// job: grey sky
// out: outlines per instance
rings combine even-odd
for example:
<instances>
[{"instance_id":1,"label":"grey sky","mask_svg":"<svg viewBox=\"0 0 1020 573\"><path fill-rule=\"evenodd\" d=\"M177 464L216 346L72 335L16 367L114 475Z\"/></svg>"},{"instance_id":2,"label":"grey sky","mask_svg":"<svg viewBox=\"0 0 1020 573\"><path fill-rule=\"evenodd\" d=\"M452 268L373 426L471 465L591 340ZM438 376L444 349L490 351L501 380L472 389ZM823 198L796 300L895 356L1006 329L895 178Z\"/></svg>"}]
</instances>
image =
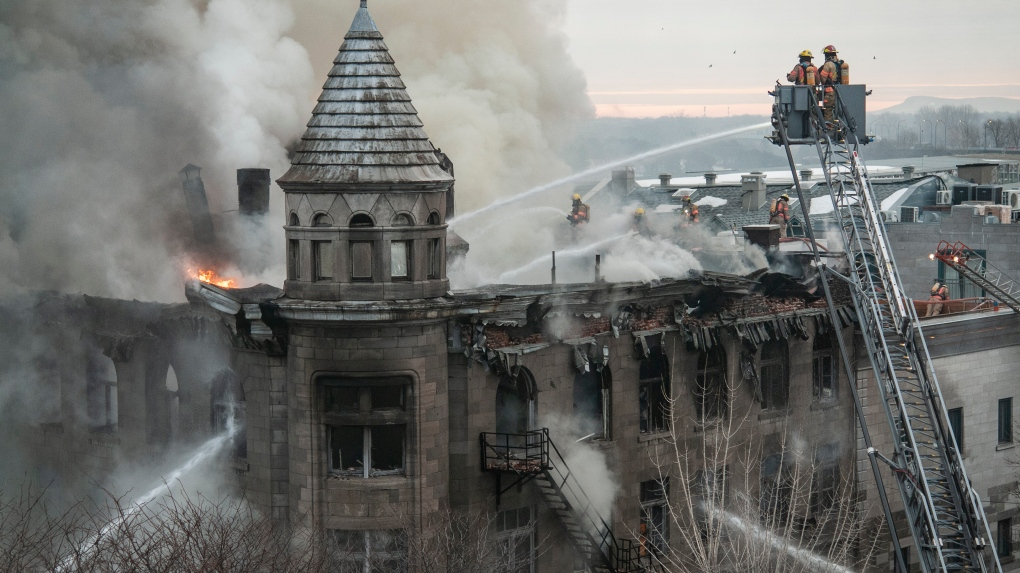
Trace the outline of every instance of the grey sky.
<instances>
[{"instance_id":1,"label":"grey sky","mask_svg":"<svg viewBox=\"0 0 1020 573\"><path fill-rule=\"evenodd\" d=\"M717 0L709 3L672 0L571 0L564 30L570 40L569 51L587 77L589 92L601 115L642 116L684 112L689 115L739 113L767 113L769 103L765 91L792 68L801 49L812 49L820 66L822 47L833 43L850 66L852 81L866 83L875 91L869 102L872 109L887 107L913 95L952 97L993 96L1020 98L1020 3L1015 0L866 0L852 2L809 3L786 0Z\"/></svg>"}]
</instances>

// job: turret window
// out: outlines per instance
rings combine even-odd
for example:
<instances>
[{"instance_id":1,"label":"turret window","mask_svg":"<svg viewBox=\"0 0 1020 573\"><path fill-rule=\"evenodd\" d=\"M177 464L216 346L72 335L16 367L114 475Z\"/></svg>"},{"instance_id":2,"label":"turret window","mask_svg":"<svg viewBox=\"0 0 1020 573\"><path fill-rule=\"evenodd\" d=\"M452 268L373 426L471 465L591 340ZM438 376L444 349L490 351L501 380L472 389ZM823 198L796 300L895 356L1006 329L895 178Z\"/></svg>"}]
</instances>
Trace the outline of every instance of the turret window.
<instances>
[{"instance_id":1,"label":"turret window","mask_svg":"<svg viewBox=\"0 0 1020 573\"><path fill-rule=\"evenodd\" d=\"M374 223L372 219L368 214L363 213L359 213L352 216L350 220L349 227L373 227Z\"/></svg>"},{"instance_id":2,"label":"turret window","mask_svg":"<svg viewBox=\"0 0 1020 573\"><path fill-rule=\"evenodd\" d=\"M327 281L333 278L334 247L332 241L313 241L314 274L316 281Z\"/></svg>"},{"instance_id":3,"label":"turret window","mask_svg":"<svg viewBox=\"0 0 1020 573\"><path fill-rule=\"evenodd\" d=\"M372 263L373 255L373 243L369 241L355 241L350 243L351 257L351 277L352 281L371 281L373 277L373 267Z\"/></svg>"},{"instance_id":4,"label":"turret window","mask_svg":"<svg viewBox=\"0 0 1020 573\"><path fill-rule=\"evenodd\" d=\"M399 213L394 216L392 223L392 226L397 227L402 227L413 226L413 221L410 215L403 213Z\"/></svg>"},{"instance_id":5,"label":"turret window","mask_svg":"<svg viewBox=\"0 0 1020 573\"><path fill-rule=\"evenodd\" d=\"M324 381L324 417L329 445L329 472L334 475L365 478L389 475L402 475L404 471L405 442L407 423L406 395L411 382L404 378L388 378L363 380L330 378Z\"/></svg>"},{"instance_id":6,"label":"turret window","mask_svg":"<svg viewBox=\"0 0 1020 573\"><path fill-rule=\"evenodd\" d=\"M289 220L289 225L292 226L299 226L300 224L298 216L296 213L292 212L290 215Z\"/></svg>"},{"instance_id":7,"label":"turret window","mask_svg":"<svg viewBox=\"0 0 1020 573\"><path fill-rule=\"evenodd\" d=\"M411 241L391 241L391 277L395 280L410 278L410 251Z\"/></svg>"},{"instance_id":8,"label":"turret window","mask_svg":"<svg viewBox=\"0 0 1020 573\"><path fill-rule=\"evenodd\" d=\"M441 277L442 260L441 255L440 242L439 238L428 239L427 244L426 260L427 270L427 278L432 279L437 279Z\"/></svg>"},{"instance_id":9,"label":"turret window","mask_svg":"<svg viewBox=\"0 0 1020 573\"><path fill-rule=\"evenodd\" d=\"M300 280L300 241L292 239L288 241L288 275L291 280Z\"/></svg>"},{"instance_id":10,"label":"turret window","mask_svg":"<svg viewBox=\"0 0 1020 573\"><path fill-rule=\"evenodd\" d=\"M332 219L329 215L324 213L316 214L313 220L313 227L331 227L333 223Z\"/></svg>"},{"instance_id":11,"label":"turret window","mask_svg":"<svg viewBox=\"0 0 1020 573\"><path fill-rule=\"evenodd\" d=\"M440 225L441 221L439 213L434 211L429 214L427 221L428 225Z\"/></svg>"}]
</instances>

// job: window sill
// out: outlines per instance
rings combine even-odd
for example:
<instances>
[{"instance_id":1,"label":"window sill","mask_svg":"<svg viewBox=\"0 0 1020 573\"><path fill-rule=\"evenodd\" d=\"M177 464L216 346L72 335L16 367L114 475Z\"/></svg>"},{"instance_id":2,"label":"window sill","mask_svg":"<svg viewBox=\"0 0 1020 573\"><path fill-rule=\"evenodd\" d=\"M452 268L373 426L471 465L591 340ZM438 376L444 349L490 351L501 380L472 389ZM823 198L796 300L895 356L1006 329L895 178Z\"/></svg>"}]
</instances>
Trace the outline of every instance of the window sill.
<instances>
[{"instance_id":1,"label":"window sill","mask_svg":"<svg viewBox=\"0 0 1020 573\"><path fill-rule=\"evenodd\" d=\"M825 411L830 410L836 408L839 404L838 399L833 398L823 401L813 399L809 409L811 411Z\"/></svg>"},{"instance_id":2,"label":"window sill","mask_svg":"<svg viewBox=\"0 0 1020 573\"><path fill-rule=\"evenodd\" d=\"M787 417L789 416L791 411L789 407L781 409L776 409L764 410L758 414L758 421L764 421Z\"/></svg>"},{"instance_id":3,"label":"window sill","mask_svg":"<svg viewBox=\"0 0 1020 573\"><path fill-rule=\"evenodd\" d=\"M344 475L332 473L327 476L326 480L333 481L354 482L356 481L366 485L390 486L395 482L401 482L406 481L407 477L406 473L381 475L373 476L366 478L360 475Z\"/></svg>"},{"instance_id":4,"label":"window sill","mask_svg":"<svg viewBox=\"0 0 1020 573\"><path fill-rule=\"evenodd\" d=\"M660 430L660 431L640 433L638 436L638 442L641 443L653 441L658 440L664 440L670 438L670 434L668 430Z\"/></svg>"},{"instance_id":5,"label":"window sill","mask_svg":"<svg viewBox=\"0 0 1020 573\"><path fill-rule=\"evenodd\" d=\"M1013 442L1006 442L1002 443L997 443L995 450L997 451L1001 451L1016 448L1016 444Z\"/></svg>"}]
</instances>

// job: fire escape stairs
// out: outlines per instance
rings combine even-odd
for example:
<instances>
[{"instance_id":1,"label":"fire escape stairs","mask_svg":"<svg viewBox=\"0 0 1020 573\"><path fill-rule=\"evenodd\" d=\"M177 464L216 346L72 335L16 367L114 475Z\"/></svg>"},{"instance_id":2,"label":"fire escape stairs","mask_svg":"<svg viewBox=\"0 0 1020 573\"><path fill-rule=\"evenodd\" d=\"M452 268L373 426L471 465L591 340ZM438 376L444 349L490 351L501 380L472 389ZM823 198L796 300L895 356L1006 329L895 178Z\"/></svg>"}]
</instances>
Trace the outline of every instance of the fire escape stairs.
<instances>
[{"instance_id":1,"label":"fire escape stairs","mask_svg":"<svg viewBox=\"0 0 1020 573\"><path fill-rule=\"evenodd\" d=\"M533 481L546 506L555 514L558 522L578 554L583 557L591 573L652 573L660 570L649 555L642 551L639 543L633 540L617 538L583 490L558 449L549 437L548 428L521 434L481 433L482 470L497 473L497 498L511 488L528 481ZM502 486L502 474L510 474L514 479L507 487Z\"/></svg>"},{"instance_id":2,"label":"fire escape stairs","mask_svg":"<svg viewBox=\"0 0 1020 573\"><path fill-rule=\"evenodd\" d=\"M894 437L894 452L891 461L869 447L869 456L876 456L891 465L924 573L1002 571L996 555L985 546L991 534L978 493L972 489L952 436L942 396L912 302L905 296L864 163L858 155L859 142L850 121L841 111L837 105L838 131L826 131L816 105L812 121L815 145L834 207L835 223L840 232L849 267L847 277L826 269L831 276L849 283L862 333L886 417ZM983 276L991 291L1008 305L1016 284L1007 278L989 278L987 271ZM778 99L773 121L787 151L798 193L801 191ZM958 259L961 274L979 274ZM831 312L836 307L827 285L825 289ZM883 495L887 520L892 514ZM863 412L855 392L859 416ZM881 489L881 480L873 463Z\"/></svg>"}]
</instances>

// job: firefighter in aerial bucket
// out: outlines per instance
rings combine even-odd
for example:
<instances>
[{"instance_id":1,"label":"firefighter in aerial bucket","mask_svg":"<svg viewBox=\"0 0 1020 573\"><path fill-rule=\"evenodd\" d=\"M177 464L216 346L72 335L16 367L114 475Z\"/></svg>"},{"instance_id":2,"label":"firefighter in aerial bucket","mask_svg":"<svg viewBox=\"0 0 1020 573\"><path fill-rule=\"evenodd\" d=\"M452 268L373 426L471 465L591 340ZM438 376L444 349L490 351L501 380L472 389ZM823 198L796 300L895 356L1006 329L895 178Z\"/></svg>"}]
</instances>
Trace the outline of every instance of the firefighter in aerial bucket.
<instances>
[{"instance_id":1,"label":"firefighter in aerial bucket","mask_svg":"<svg viewBox=\"0 0 1020 573\"><path fill-rule=\"evenodd\" d=\"M807 85L812 86L816 85L816 79L818 75L818 69L812 64L813 56L811 50L804 50L799 55L799 62L787 76L788 81L792 82L796 85Z\"/></svg>"},{"instance_id":2,"label":"firefighter in aerial bucket","mask_svg":"<svg viewBox=\"0 0 1020 573\"><path fill-rule=\"evenodd\" d=\"M949 292L947 286L941 283L939 279L935 277L934 283L930 290L930 294L927 307L926 317L937 316L942 312L945 301L949 299Z\"/></svg>"},{"instance_id":3,"label":"firefighter in aerial bucket","mask_svg":"<svg viewBox=\"0 0 1020 573\"><path fill-rule=\"evenodd\" d=\"M575 193L572 198L572 208L570 213L567 218L571 225L575 227L579 225L590 221L590 210L589 206L583 203L580 195Z\"/></svg>"},{"instance_id":4,"label":"firefighter in aerial bucket","mask_svg":"<svg viewBox=\"0 0 1020 573\"><path fill-rule=\"evenodd\" d=\"M823 89L822 100L822 110L827 129L835 129L835 115L836 95L834 85L849 84L849 65L844 61L839 59L837 49L832 45L828 45L822 50L825 57L825 62L818 72L819 82Z\"/></svg>"}]
</instances>

